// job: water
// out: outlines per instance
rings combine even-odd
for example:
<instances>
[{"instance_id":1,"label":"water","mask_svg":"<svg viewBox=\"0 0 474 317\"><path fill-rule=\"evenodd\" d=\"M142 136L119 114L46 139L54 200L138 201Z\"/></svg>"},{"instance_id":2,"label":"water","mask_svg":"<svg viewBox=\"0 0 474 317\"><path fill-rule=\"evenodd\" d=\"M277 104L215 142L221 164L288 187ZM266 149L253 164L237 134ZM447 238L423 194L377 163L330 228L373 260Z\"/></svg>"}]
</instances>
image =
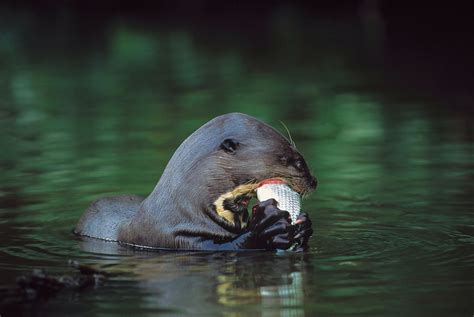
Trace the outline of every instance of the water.
<instances>
[{"instance_id":1,"label":"water","mask_svg":"<svg viewBox=\"0 0 474 317\"><path fill-rule=\"evenodd\" d=\"M455 78L444 79L421 72L415 76L406 59L391 56L353 20L309 22L301 12L277 10L256 30L244 30L243 35L229 37L225 30L158 24L144 26L135 20L91 18L91 26L66 14L52 20L24 10L1 10L0 55L0 124L1 128L0 177L0 287L12 287L17 277L39 267L57 275L68 271L66 260L73 259L115 273L103 287L79 293L66 292L46 302L23 305L21 311L61 315L135 314L251 316L310 316L363 315L471 316L474 311L474 265L472 93L461 86L449 85ZM279 121L284 121L319 181L318 191L303 201L303 209L309 213L315 225L310 251L304 254L240 253L150 253L80 240L70 232L85 208L97 197L127 193L146 195L152 190L171 155L185 137L215 115L234 111L244 112L257 117L284 131ZM320 29L332 29L335 41ZM430 70L430 61L417 61Z\"/></svg>"}]
</instances>

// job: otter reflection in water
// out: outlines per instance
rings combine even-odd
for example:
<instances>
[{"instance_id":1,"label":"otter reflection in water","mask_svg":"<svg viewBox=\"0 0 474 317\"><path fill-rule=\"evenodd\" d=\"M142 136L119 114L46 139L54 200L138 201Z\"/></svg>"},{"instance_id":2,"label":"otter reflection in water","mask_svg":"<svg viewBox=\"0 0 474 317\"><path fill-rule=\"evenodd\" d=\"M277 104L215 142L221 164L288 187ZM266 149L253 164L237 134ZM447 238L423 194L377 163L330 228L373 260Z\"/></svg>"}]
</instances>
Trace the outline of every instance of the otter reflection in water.
<instances>
[{"instance_id":1,"label":"otter reflection in water","mask_svg":"<svg viewBox=\"0 0 474 317\"><path fill-rule=\"evenodd\" d=\"M75 229L76 234L87 237L118 242L143 248L202 250L281 249L306 250L312 232L311 221L306 213L301 213L296 222L292 225L288 212L278 209L276 201L271 199L259 203L253 207L253 216L249 218L247 207L249 201L255 194L255 190L261 182L275 178L284 182L301 195L316 189L316 180L310 173L304 159L292 143L270 126L246 114L232 113L217 117L205 124L188 137L178 148L168 163L158 183L151 194L145 198L133 195L104 198L97 200L85 211Z\"/></svg>"}]
</instances>

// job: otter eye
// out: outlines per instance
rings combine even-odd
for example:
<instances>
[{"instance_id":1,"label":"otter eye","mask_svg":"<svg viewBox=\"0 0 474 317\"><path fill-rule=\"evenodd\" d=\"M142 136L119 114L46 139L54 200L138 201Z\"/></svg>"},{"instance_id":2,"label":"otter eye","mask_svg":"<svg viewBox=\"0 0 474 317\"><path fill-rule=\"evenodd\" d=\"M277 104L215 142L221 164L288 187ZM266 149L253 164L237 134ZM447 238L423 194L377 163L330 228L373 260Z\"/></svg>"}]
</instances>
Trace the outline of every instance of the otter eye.
<instances>
[{"instance_id":1,"label":"otter eye","mask_svg":"<svg viewBox=\"0 0 474 317\"><path fill-rule=\"evenodd\" d=\"M304 164L303 164L302 160L297 159L296 161L295 159L294 165L296 169L301 170L304 168Z\"/></svg>"},{"instance_id":2,"label":"otter eye","mask_svg":"<svg viewBox=\"0 0 474 317\"><path fill-rule=\"evenodd\" d=\"M232 139L226 139L222 142L220 147L225 151L229 153L234 153L239 145L239 143Z\"/></svg>"}]
</instances>

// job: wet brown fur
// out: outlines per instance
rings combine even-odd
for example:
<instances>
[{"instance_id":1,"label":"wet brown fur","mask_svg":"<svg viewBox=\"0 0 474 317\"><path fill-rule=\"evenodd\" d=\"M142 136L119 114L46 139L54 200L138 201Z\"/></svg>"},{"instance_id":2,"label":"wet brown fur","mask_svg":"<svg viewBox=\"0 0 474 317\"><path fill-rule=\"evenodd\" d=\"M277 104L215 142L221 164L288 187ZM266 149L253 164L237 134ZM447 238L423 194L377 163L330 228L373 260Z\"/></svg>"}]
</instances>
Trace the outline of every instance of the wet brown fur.
<instances>
[{"instance_id":1,"label":"wet brown fur","mask_svg":"<svg viewBox=\"0 0 474 317\"><path fill-rule=\"evenodd\" d=\"M199 244L206 240L220 241L224 242L234 238L242 232L245 226L242 216L235 215L232 210L225 209L224 201L253 193L259 181L270 178L283 178L295 191L304 194L315 188L315 183L301 155L291 143L277 131L259 120L243 114L231 113L213 119L197 130L182 143L170 160L160 180L151 194L143 200L127 221L123 221L113 239L128 244L153 247L172 248L199 249ZM223 145L225 140L235 141L235 151L230 151ZM79 226L75 232L94 237L93 233L85 234ZM298 160L302 161L303 168L297 169L294 164Z\"/></svg>"}]
</instances>

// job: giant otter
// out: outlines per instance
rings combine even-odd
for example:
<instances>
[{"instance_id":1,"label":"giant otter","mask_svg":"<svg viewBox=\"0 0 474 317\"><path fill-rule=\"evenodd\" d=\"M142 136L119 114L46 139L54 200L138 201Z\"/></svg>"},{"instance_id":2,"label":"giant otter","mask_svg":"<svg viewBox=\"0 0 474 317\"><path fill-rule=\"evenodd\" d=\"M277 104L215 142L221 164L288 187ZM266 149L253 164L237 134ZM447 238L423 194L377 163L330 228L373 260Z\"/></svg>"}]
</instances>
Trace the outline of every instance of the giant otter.
<instances>
[{"instance_id":1,"label":"giant otter","mask_svg":"<svg viewBox=\"0 0 474 317\"><path fill-rule=\"evenodd\" d=\"M157 185L148 197L130 196L119 196L99 199L92 204L81 217L74 231L78 235L121 243L146 248L200 250L284 249L305 250L308 246L308 240L312 233L311 222L305 213L301 214L295 224L291 224L288 212L280 210L272 199L259 203L252 208L253 216L249 219L247 207L258 183L264 180L275 178L282 180L301 195L316 189L316 180L310 173L303 157L290 142L272 127L248 115L237 113L232 113L217 117L205 124L188 137L178 148L168 163Z\"/></svg>"}]
</instances>

